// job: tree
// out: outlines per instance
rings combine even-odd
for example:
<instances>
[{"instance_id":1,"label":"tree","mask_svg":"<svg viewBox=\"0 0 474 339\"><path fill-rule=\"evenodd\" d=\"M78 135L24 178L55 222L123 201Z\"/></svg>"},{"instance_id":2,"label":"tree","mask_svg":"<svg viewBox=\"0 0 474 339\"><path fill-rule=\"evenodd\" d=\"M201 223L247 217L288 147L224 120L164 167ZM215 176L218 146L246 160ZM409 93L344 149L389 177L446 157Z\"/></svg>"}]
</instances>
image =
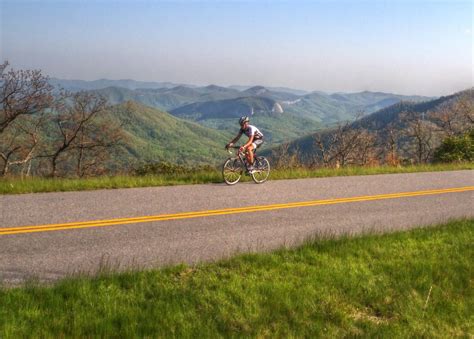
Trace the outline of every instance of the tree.
<instances>
[{"instance_id":1,"label":"tree","mask_svg":"<svg viewBox=\"0 0 474 339\"><path fill-rule=\"evenodd\" d=\"M313 146L316 151L313 155L311 161L313 166L319 167L321 165L328 168L333 161L335 156L334 146L335 147L333 140L325 140L325 138L331 138L332 135L324 135L321 133L317 133L313 135Z\"/></svg>"},{"instance_id":2,"label":"tree","mask_svg":"<svg viewBox=\"0 0 474 339\"><path fill-rule=\"evenodd\" d=\"M407 125L404 131L404 135L408 138L407 151L408 154L413 157L416 162L420 164L428 162L432 157L434 145L434 133L435 129L432 122L424 119L414 112L409 111L401 113L402 121Z\"/></svg>"},{"instance_id":3,"label":"tree","mask_svg":"<svg viewBox=\"0 0 474 339\"><path fill-rule=\"evenodd\" d=\"M466 131L474 127L474 92L472 88L469 90L464 92L456 103L455 108L463 117L466 126L464 130Z\"/></svg>"},{"instance_id":4,"label":"tree","mask_svg":"<svg viewBox=\"0 0 474 339\"><path fill-rule=\"evenodd\" d=\"M74 173L78 176L101 174L108 170L106 161L111 157L111 153L124 137L122 126L115 123L109 114L106 100L99 96L84 92L73 94L65 92L53 93L53 87L48 82L48 78L37 70L7 70L9 62L4 62L0 67L0 175L24 173L28 175L32 172L53 176L57 176L59 172L66 175Z\"/></svg>"},{"instance_id":5,"label":"tree","mask_svg":"<svg viewBox=\"0 0 474 339\"><path fill-rule=\"evenodd\" d=\"M42 75L41 71L37 70L11 70L7 72L8 62L4 62L0 67L0 135L18 118L25 115L32 115L40 113L52 106L53 100L53 87L48 82L48 78Z\"/></svg>"},{"instance_id":6,"label":"tree","mask_svg":"<svg viewBox=\"0 0 474 339\"><path fill-rule=\"evenodd\" d=\"M299 156L299 152L298 148L291 152L290 151L290 143L284 143L277 148L272 151L271 157L275 162L274 168L285 169L292 168L300 166L300 162L298 156Z\"/></svg>"},{"instance_id":7,"label":"tree","mask_svg":"<svg viewBox=\"0 0 474 339\"><path fill-rule=\"evenodd\" d=\"M125 137L121 126L113 122L107 117L108 112L105 112L90 124L86 124L80 129L79 134L74 143L74 153L76 166L74 171L79 178L88 175L98 175L107 172L106 163L110 158L112 150L118 146Z\"/></svg>"},{"instance_id":8,"label":"tree","mask_svg":"<svg viewBox=\"0 0 474 339\"><path fill-rule=\"evenodd\" d=\"M3 162L0 168L0 175L7 175L12 166L20 166L22 174L30 175L32 161L39 153L44 143L44 134L43 130L46 120L45 112L34 115L20 117L10 124L9 128L4 131L0 136L0 158Z\"/></svg>"},{"instance_id":9,"label":"tree","mask_svg":"<svg viewBox=\"0 0 474 339\"><path fill-rule=\"evenodd\" d=\"M45 157L50 158L50 176L58 176L58 164L62 161L66 172L74 171L79 176L87 175L93 169L103 165L104 160L107 156L108 150L118 145L123 136L120 126L114 125L107 116L107 103L105 98L91 93L80 92L73 94L68 94L59 101L56 108L57 113L51 115L53 127L54 138Z\"/></svg>"},{"instance_id":10,"label":"tree","mask_svg":"<svg viewBox=\"0 0 474 339\"><path fill-rule=\"evenodd\" d=\"M456 99L444 105L436 110L429 112L428 117L439 127L439 131L443 133L445 137L451 137L461 135L465 133L474 126L474 100L471 92L466 92L456 97Z\"/></svg>"},{"instance_id":11,"label":"tree","mask_svg":"<svg viewBox=\"0 0 474 339\"><path fill-rule=\"evenodd\" d=\"M378 159L379 157L377 153L378 151L376 134L369 131L365 129L359 129L355 131L358 133L355 145L352 156L353 163L358 165L365 166L378 164Z\"/></svg>"},{"instance_id":12,"label":"tree","mask_svg":"<svg viewBox=\"0 0 474 339\"><path fill-rule=\"evenodd\" d=\"M347 121L339 123L335 128L327 132L313 134L313 146L315 150L312 161L312 165L334 166L336 167L354 164L361 165L367 165L377 160L376 149L376 136L366 129L355 123L363 114L363 112L359 112L353 121Z\"/></svg>"},{"instance_id":13,"label":"tree","mask_svg":"<svg viewBox=\"0 0 474 339\"><path fill-rule=\"evenodd\" d=\"M339 124L333 133L332 138L333 147L331 151L335 154L331 158L336 161L336 166L341 166L343 167L352 163L355 163L354 154L355 156L355 151L359 145L361 138L364 129L360 128L353 128L351 122L346 122L342 124Z\"/></svg>"},{"instance_id":14,"label":"tree","mask_svg":"<svg viewBox=\"0 0 474 339\"><path fill-rule=\"evenodd\" d=\"M391 166L397 166L400 164L399 149L398 145L400 136L400 131L396 128L395 128L393 123L389 123L379 134L381 134L383 140L382 143L383 161L387 164Z\"/></svg>"}]
</instances>

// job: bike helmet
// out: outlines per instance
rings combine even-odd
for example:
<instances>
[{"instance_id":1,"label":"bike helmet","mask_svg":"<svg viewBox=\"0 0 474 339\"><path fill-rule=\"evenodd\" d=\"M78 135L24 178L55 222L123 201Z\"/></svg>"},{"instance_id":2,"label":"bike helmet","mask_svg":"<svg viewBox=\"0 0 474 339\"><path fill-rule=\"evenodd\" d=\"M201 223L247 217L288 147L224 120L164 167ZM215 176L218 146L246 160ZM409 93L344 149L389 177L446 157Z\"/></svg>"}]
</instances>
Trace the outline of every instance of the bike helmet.
<instances>
[{"instance_id":1,"label":"bike helmet","mask_svg":"<svg viewBox=\"0 0 474 339\"><path fill-rule=\"evenodd\" d=\"M239 120L239 124L242 126L245 122L249 122L249 117L247 116L242 116Z\"/></svg>"}]
</instances>

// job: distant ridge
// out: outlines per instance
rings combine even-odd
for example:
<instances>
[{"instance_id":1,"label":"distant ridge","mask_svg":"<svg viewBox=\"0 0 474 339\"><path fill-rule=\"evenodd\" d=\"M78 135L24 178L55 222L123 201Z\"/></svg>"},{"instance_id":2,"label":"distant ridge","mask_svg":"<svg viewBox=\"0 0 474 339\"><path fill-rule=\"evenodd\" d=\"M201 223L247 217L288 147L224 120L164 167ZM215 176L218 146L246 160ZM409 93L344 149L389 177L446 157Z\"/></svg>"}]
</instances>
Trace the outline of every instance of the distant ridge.
<instances>
[{"instance_id":1,"label":"distant ridge","mask_svg":"<svg viewBox=\"0 0 474 339\"><path fill-rule=\"evenodd\" d=\"M176 116L195 120L216 119L237 118L243 115L262 114L271 114L276 102L270 98L253 96L243 97L238 98L203 102L190 104L170 111L170 113Z\"/></svg>"},{"instance_id":2,"label":"distant ridge","mask_svg":"<svg viewBox=\"0 0 474 339\"><path fill-rule=\"evenodd\" d=\"M128 79L117 80L101 79L92 81L78 80L71 80L54 78L50 78L50 82L53 86L67 90L71 91L92 90L96 90L105 88L110 87L120 87L128 89L133 90L141 88L155 89L160 88L170 88L175 87L181 85L169 82L145 82Z\"/></svg>"},{"instance_id":3,"label":"distant ridge","mask_svg":"<svg viewBox=\"0 0 474 339\"><path fill-rule=\"evenodd\" d=\"M108 99L110 104L115 105L130 101L169 112L178 117L196 122L204 126L234 133L232 128L235 118L244 115L252 115L254 121L267 129L267 141L281 142L296 138L312 132L317 128L330 125L345 120L350 120L361 111L366 115L402 101L412 101L417 102L430 100L433 98L418 96L406 96L388 93L367 91L352 93L345 93L341 92L330 94L319 91L315 91L301 95L285 88L267 87L258 85L238 89L233 86L225 87L214 84L199 87L182 84L150 82L140 82L132 80L113 80L102 79L94 81L80 81L70 80L63 84L75 89L80 87L95 88L103 86L107 87L89 90Z\"/></svg>"}]
</instances>

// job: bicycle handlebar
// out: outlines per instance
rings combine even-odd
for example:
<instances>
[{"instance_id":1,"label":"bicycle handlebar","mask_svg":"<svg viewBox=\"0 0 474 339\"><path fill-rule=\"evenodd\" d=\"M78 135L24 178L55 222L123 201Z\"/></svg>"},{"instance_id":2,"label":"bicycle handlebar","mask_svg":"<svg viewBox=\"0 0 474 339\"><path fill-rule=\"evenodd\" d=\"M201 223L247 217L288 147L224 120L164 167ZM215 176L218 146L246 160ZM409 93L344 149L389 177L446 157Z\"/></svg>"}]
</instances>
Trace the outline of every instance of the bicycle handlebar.
<instances>
[{"instance_id":1,"label":"bicycle handlebar","mask_svg":"<svg viewBox=\"0 0 474 339\"><path fill-rule=\"evenodd\" d=\"M239 149L242 147L240 146L229 146L231 147L226 147L227 152L231 154L234 153L229 149Z\"/></svg>"}]
</instances>

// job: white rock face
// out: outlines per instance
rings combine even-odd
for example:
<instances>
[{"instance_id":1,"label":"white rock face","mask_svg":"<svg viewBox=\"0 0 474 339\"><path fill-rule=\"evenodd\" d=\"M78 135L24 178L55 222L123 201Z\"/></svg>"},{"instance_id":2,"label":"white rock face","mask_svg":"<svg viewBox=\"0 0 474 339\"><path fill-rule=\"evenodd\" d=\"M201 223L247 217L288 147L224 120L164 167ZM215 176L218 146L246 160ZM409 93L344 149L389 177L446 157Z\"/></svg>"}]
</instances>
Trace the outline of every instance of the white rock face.
<instances>
[{"instance_id":1,"label":"white rock face","mask_svg":"<svg viewBox=\"0 0 474 339\"><path fill-rule=\"evenodd\" d=\"M282 101L281 104L285 105L289 105L287 106L295 104L301 101L301 99L295 99L297 100L289 101Z\"/></svg>"},{"instance_id":2,"label":"white rock face","mask_svg":"<svg viewBox=\"0 0 474 339\"><path fill-rule=\"evenodd\" d=\"M280 113L280 114L284 112L284 111L281 105L277 102L276 102L273 107L272 112L276 113Z\"/></svg>"}]
</instances>

